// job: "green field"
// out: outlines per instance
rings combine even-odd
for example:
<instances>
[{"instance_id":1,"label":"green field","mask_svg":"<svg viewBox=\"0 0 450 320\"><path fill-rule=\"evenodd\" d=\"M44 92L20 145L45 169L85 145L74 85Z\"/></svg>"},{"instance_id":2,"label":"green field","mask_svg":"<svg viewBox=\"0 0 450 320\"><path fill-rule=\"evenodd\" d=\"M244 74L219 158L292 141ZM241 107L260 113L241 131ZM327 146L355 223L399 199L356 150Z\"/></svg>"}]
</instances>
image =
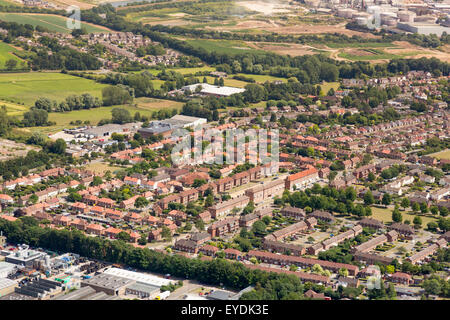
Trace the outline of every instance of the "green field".
<instances>
[{"instance_id":1,"label":"green field","mask_svg":"<svg viewBox=\"0 0 450 320\"><path fill-rule=\"evenodd\" d=\"M255 53L264 51L260 50L256 50L249 47L246 43L242 41L226 40L212 40L194 39L184 40L194 47L199 48L203 48L209 52L213 52L229 54L240 54L248 52L252 52Z\"/></svg>"},{"instance_id":2,"label":"green field","mask_svg":"<svg viewBox=\"0 0 450 320\"><path fill-rule=\"evenodd\" d=\"M28 111L29 108L25 106L12 103L0 100L0 106L6 106L7 114L10 116L20 116L27 111Z\"/></svg>"},{"instance_id":3,"label":"green field","mask_svg":"<svg viewBox=\"0 0 450 320\"><path fill-rule=\"evenodd\" d=\"M16 22L22 24L29 24L35 26L33 27L39 26L44 27L51 31L65 33L70 33L72 30L68 28L66 22L68 18L60 16L45 14L36 14L14 13L0 13L0 19L4 21L11 22ZM82 22L81 25L82 28L86 28L87 32L108 32L107 29Z\"/></svg>"},{"instance_id":4,"label":"green field","mask_svg":"<svg viewBox=\"0 0 450 320\"><path fill-rule=\"evenodd\" d=\"M437 219L429 214L428 215L416 214L412 214L412 210L411 212L409 208L407 211L403 211L403 209L400 210L403 218L403 223L405 220L409 220L412 224L413 220L416 215L420 216L422 220L422 227L426 228L427 223L432 222L437 222ZM392 222L392 210L394 209L389 209L374 207L372 205L372 214L371 218L372 218L385 222Z\"/></svg>"},{"instance_id":5,"label":"green field","mask_svg":"<svg viewBox=\"0 0 450 320\"><path fill-rule=\"evenodd\" d=\"M428 155L434 157L438 159L450 160L450 149L446 149L446 150L439 152L431 154Z\"/></svg>"},{"instance_id":6,"label":"green field","mask_svg":"<svg viewBox=\"0 0 450 320\"><path fill-rule=\"evenodd\" d=\"M18 64L17 64L16 68L19 67L22 60L12 53L19 51L17 49L1 41L0 42L0 69L4 69L5 67L5 62L11 59L16 60Z\"/></svg>"},{"instance_id":7,"label":"green field","mask_svg":"<svg viewBox=\"0 0 450 320\"><path fill-rule=\"evenodd\" d=\"M101 97L101 90L105 85L97 83L91 80L60 73L49 72L49 73L31 72L33 73L20 73L0 74L0 99L17 104L23 104L27 106L32 106L36 99L43 96L55 100L60 101L64 100L68 95L77 94L89 93L97 97Z\"/></svg>"},{"instance_id":8,"label":"green field","mask_svg":"<svg viewBox=\"0 0 450 320\"><path fill-rule=\"evenodd\" d=\"M202 67L182 68L170 68L166 69L167 73L169 71L174 71L179 73L183 75L192 74L194 74L198 72L203 72L208 71L206 72L211 72L217 70L213 67L206 66ZM161 70L155 69L150 69L147 71L154 75L159 75L157 74L161 73Z\"/></svg>"},{"instance_id":9,"label":"green field","mask_svg":"<svg viewBox=\"0 0 450 320\"><path fill-rule=\"evenodd\" d=\"M0 5L9 6L22 6L22 4L14 1L12 0L0 0Z\"/></svg>"},{"instance_id":10,"label":"green field","mask_svg":"<svg viewBox=\"0 0 450 320\"><path fill-rule=\"evenodd\" d=\"M365 49L361 49L361 55L344 52L339 53L338 56L342 58L354 61L367 61L371 60L392 59L396 59L409 56L411 56L421 53L415 51L400 53L402 54L394 54L388 53L380 49L367 48Z\"/></svg>"},{"instance_id":11,"label":"green field","mask_svg":"<svg viewBox=\"0 0 450 320\"><path fill-rule=\"evenodd\" d=\"M280 80L284 82L287 82L287 79L273 76L269 75L261 75L249 74L239 73L236 75L242 76L249 77L247 78L252 78L258 83L264 83L267 81L272 82L278 80Z\"/></svg>"},{"instance_id":12,"label":"green field","mask_svg":"<svg viewBox=\"0 0 450 320\"><path fill-rule=\"evenodd\" d=\"M180 110L182 106L182 103L173 101L149 98L139 98L134 101L133 105L126 105L96 108L87 110L79 110L61 113L57 112L49 113L49 116L48 120L57 123L53 126L47 127L35 127L28 129L31 131L38 131L47 134L57 132L65 128L74 127L70 123L77 120L83 121L90 121L91 124L96 125L101 119L111 119L111 112L114 107L119 107L128 110L132 116L138 111L141 115L151 116L153 112L163 109L175 109Z\"/></svg>"},{"instance_id":13,"label":"green field","mask_svg":"<svg viewBox=\"0 0 450 320\"><path fill-rule=\"evenodd\" d=\"M325 44L330 48L337 48L335 49L342 48L381 48L392 47L394 48L398 46L391 44L393 43L386 42L382 42L352 43L337 43L330 42Z\"/></svg>"},{"instance_id":14,"label":"green field","mask_svg":"<svg viewBox=\"0 0 450 320\"><path fill-rule=\"evenodd\" d=\"M326 95L331 88L334 88L332 89L336 90L338 89L340 84L337 82L325 82L319 85L321 86L321 87L325 95Z\"/></svg>"}]
</instances>

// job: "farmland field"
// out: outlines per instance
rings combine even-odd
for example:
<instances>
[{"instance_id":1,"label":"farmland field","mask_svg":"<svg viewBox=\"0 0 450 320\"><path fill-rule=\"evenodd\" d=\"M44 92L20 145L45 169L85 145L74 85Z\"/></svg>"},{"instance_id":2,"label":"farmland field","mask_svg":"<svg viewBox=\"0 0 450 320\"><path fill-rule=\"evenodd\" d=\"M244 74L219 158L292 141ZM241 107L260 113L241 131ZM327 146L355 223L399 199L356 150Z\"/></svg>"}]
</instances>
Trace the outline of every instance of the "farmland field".
<instances>
[{"instance_id":1,"label":"farmland field","mask_svg":"<svg viewBox=\"0 0 450 320\"><path fill-rule=\"evenodd\" d=\"M8 102L0 100L0 106L6 106L7 114L10 116L20 116L27 111L28 111L29 108L25 106Z\"/></svg>"},{"instance_id":2,"label":"farmland field","mask_svg":"<svg viewBox=\"0 0 450 320\"><path fill-rule=\"evenodd\" d=\"M65 74L52 72L46 73L37 73L26 73L0 74L0 99L17 104L24 104L29 107L33 105L36 99L42 96L55 100L60 101L64 100L68 95L77 94L89 93L97 97L101 97L101 90L105 85L96 83L94 81Z\"/></svg>"},{"instance_id":3,"label":"farmland field","mask_svg":"<svg viewBox=\"0 0 450 320\"><path fill-rule=\"evenodd\" d=\"M46 14L5 13L1 12L0 15L0 19L9 22L16 22L22 24L29 24L35 26L33 27L39 26L47 28L51 31L65 33L70 33L71 29L67 28L66 22L66 18L61 16ZM82 22L81 25L83 27L89 32L108 32L109 29Z\"/></svg>"},{"instance_id":4,"label":"farmland field","mask_svg":"<svg viewBox=\"0 0 450 320\"><path fill-rule=\"evenodd\" d=\"M17 49L1 41L0 42L0 69L4 69L5 67L5 62L11 59L12 59L18 62L17 67L19 67L22 60L12 53L19 51Z\"/></svg>"}]
</instances>

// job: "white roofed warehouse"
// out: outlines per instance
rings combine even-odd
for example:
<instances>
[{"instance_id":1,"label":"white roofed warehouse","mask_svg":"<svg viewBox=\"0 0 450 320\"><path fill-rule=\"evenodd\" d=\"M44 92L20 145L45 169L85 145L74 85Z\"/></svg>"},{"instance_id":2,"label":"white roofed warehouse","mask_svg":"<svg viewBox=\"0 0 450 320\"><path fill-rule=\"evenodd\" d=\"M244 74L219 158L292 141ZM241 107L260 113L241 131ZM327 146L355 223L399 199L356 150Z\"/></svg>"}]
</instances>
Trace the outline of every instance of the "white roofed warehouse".
<instances>
[{"instance_id":1,"label":"white roofed warehouse","mask_svg":"<svg viewBox=\"0 0 450 320\"><path fill-rule=\"evenodd\" d=\"M188 90L192 93L196 93L196 89L198 87L202 88L197 90L201 90L198 93L203 95L207 95L221 97L226 97L230 96L234 94L241 93L245 91L245 89L225 86L218 86L212 85L205 83L196 83L198 84L189 85L182 87L183 92L184 91L188 91Z\"/></svg>"}]
</instances>

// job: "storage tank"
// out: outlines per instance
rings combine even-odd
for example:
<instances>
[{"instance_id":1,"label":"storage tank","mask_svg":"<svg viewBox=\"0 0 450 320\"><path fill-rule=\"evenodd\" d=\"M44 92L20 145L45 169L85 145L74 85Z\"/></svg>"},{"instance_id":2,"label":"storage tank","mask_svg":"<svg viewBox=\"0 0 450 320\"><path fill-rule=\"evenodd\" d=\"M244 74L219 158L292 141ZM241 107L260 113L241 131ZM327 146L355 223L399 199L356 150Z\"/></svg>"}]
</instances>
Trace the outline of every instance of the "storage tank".
<instances>
[{"instance_id":1,"label":"storage tank","mask_svg":"<svg viewBox=\"0 0 450 320\"><path fill-rule=\"evenodd\" d=\"M396 18L398 16L394 13L390 12L382 12L380 15L380 19L382 24L387 24L387 22L391 20Z\"/></svg>"},{"instance_id":2,"label":"storage tank","mask_svg":"<svg viewBox=\"0 0 450 320\"><path fill-rule=\"evenodd\" d=\"M395 27L397 24L397 19L395 18L388 18L390 19L386 19L383 23L387 26Z\"/></svg>"},{"instance_id":3,"label":"storage tank","mask_svg":"<svg viewBox=\"0 0 450 320\"><path fill-rule=\"evenodd\" d=\"M422 15L424 16L417 16L414 18L414 22L432 23L435 23L437 19L436 17L427 15Z\"/></svg>"},{"instance_id":4,"label":"storage tank","mask_svg":"<svg viewBox=\"0 0 450 320\"><path fill-rule=\"evenodd\" d=\"M356 15L357 11L356 10L347 8L340 8L337 10L337 14L339 17L348 18L352 18L355 13Z\"/></svg>"},{"instance_id":5,"label":"storage tank","mask_svg":"<svg viewBox=\"0 0 450 320\"><path fill-rule=\"evenodd\" d=\"M357 17L355 20L357 24L363 26L363 25L367 25L368 21L368 18L366 17Z\"/></svg>"},{"instance_id":6,"label":"storage tank","mask_svg":"<svg viewBox=\"0 0 450 320\"><path fill-rule=\"evenodd\" d=\"M399 11L397 14L397 16L400 20L400 22L414 22L414 18L416 17L416 13L413 13L415 12L404 10L406 11Z\"/></svg>"}]
</instances>

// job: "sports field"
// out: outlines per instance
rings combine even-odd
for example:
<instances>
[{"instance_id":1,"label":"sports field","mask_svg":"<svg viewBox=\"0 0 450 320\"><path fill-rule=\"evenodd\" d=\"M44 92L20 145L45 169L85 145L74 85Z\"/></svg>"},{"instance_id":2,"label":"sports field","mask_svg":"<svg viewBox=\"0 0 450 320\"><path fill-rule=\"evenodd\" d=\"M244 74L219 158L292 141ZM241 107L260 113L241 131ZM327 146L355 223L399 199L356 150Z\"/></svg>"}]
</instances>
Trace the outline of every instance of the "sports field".
<instances>
[{"instance_id":1,"label":"sports field","mask_svg":"<svg viewBox=\"0 0 450 320\"><path fill-rule=\"evenodd\" d=\"M29 24L35 26L33 27L39 26L44 27L51 31L65 33L69 33L72 31L67 25L67 18L65 17L49 14L39 14L17 13L5 13L1 12L0 15L0 19L4 21L11 22L16 22L22 24ZM82 22L81 25L82 28L86 28L87 32L108 32L109 29Z\"/></svg>"},{"instance_id":2,"label":"sports field","mask_svg":"<svg viewBox=\"0 0 450 320\"><path fill-rule=\"evenodd\" d=\"M101 97L101 90L105 85L97 83L91 80L60 73L50 72L32 72L30 73L8 73L0 74L0 100L6 101L16 104L23 104L28 107L32 106L37 99L43 96L53 100L62 101L68 96L74 94L78 94L89 93L97 97Z\"/></svg>"}]
</instances>

